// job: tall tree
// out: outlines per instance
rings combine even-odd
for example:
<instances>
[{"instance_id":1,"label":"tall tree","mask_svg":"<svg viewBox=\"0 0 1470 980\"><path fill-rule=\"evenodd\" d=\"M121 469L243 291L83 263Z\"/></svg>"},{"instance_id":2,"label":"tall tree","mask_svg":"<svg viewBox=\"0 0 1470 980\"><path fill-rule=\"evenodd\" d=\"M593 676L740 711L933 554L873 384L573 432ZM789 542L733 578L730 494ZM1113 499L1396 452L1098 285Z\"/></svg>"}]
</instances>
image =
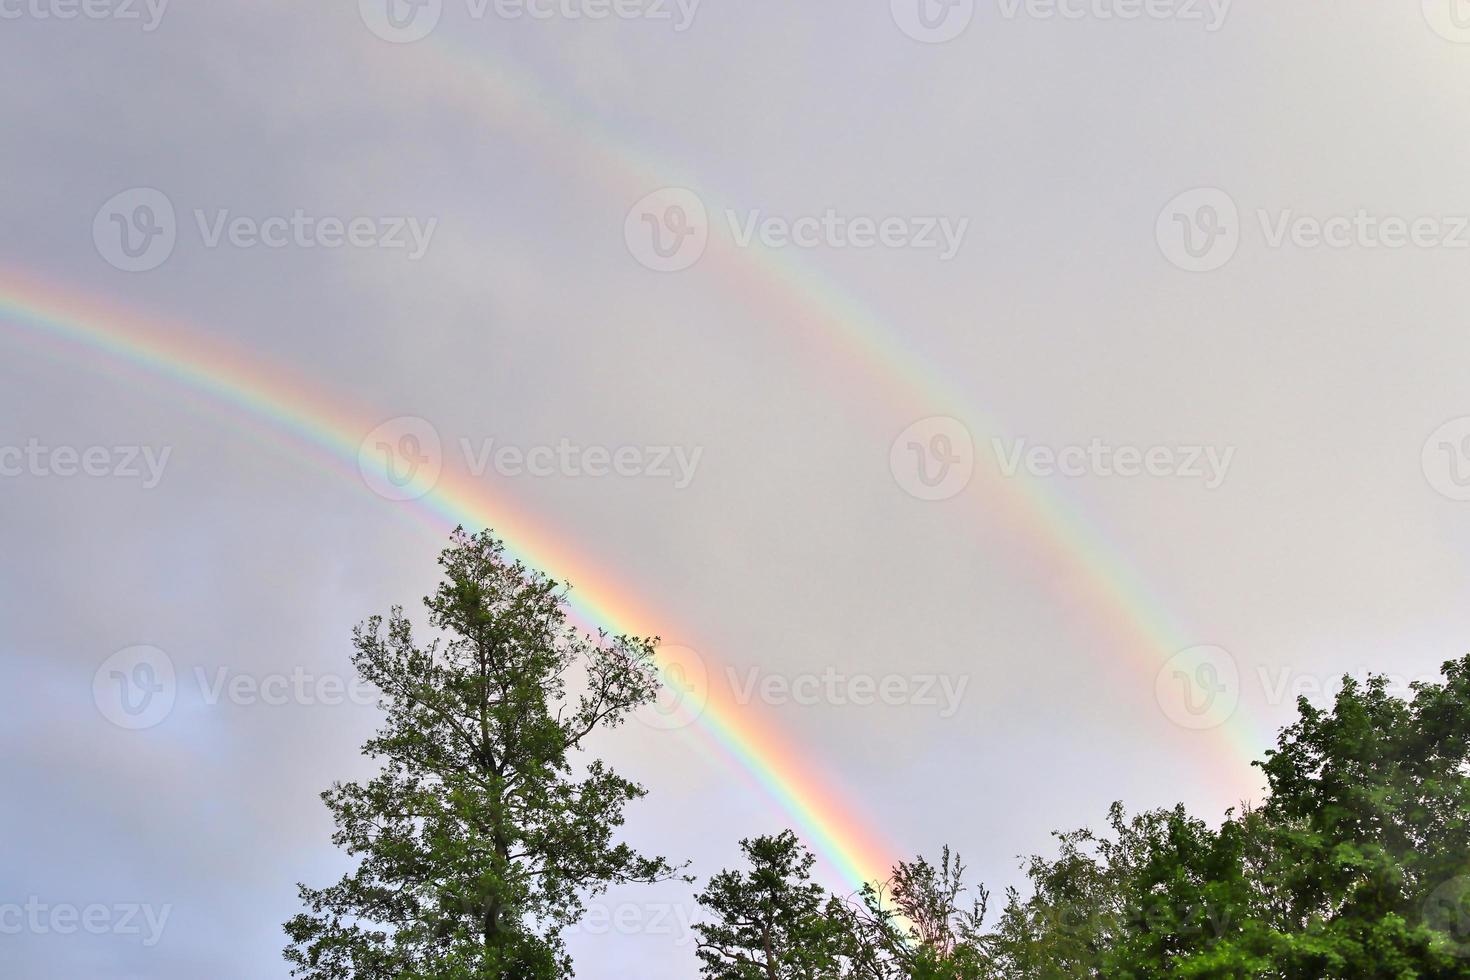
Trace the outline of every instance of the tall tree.
<instances>
[{"instance_id":1,"label":"tall tree","mask_svg":"<svg viewBox=\"0 0 1470 980\"><path fill-rule=\"evenodd\" d=\"M445 579L426 603L436 638L423 645L398 607L385 623L377 616L356 629L354 663L362 678L380 691L385 722L363 751L383 763L381 773L366 783L338 783L322 795L337 824L333 841L361 863L330 888L299 887L305 910L286 924L293 975L321 980L544 980L572 974L560 932L581 917L584 898L621 883L661 881L679 874L665 858L644 856L614 839L628 804L646 791L596 760L578 764L574 756L597 729L615 727L657 694L653 639L580 633L565 620L566 588L506 556L503 545L488 532L470 535L459 529L440 559Z\"/></svg>"},{"instance_id":2,"label":"tall tree","mask_svg":"<svg viewBox=\"0 0 1470 980\"><path fill-rule=\"evenodd\" d=\"M705 980L833 980L848 975L846 964L855 951L850 915L842 903L810 880L814 858L791 831L774 836L743 840L740 845L749 863L749 871L725 870L714 876L697 901L713 916L713 921L695 926L700 938L698 952Z\"/></svg>"}]
</instances>

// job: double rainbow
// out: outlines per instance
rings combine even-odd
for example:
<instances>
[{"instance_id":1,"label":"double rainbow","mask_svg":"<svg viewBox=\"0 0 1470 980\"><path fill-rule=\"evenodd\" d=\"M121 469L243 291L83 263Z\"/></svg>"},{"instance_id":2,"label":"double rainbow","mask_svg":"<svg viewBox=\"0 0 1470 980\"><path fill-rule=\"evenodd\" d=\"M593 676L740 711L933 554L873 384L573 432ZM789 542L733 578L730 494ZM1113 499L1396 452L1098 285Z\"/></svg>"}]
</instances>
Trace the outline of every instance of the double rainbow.
<instances>
[{"instance_id":1,"label":"double rainbow","mask_svg":"<svg viewBox=\"0 0 1470 980\"><path fill-rule=\"evenodd\" d=\"M199 339L197 331L88 302L37 279L0 278L0 319L16 328L16 336L59 343L64 355L84 347L165 378L220 405L235 422L253 421L318 464L358 481L361 440L379 421L310 384L285 383L279 370ZM759 304L782 322L812 330L893 401L918 416L949 415L964 420L977 436L1004 431L986 412L978 411L905 345L902 336L850 295L790 257L755 246L739 249L713 235L704 263L713 265L745 302ZM546 152L547 160L576 161L579 180L593 175L628 204L661 187L691 184L556 98L528 73L437 42L431 58L395 49L405 71L437 102L457 99L467 114ZM1084 603L1108 632L1112 647L1132 652L1142 676L1152 678L1172 654L1189 644L1158 601L1110 544L1052 489L1036 479L998 479L992 474L985 484L985 519L1010 525L1061 571L1057 578L1072 604ZM839 873L854 886L884 878L898 853L878 836L771 724L713 685L697 725L760 783ZM437 527L494 527L514 556L577 585L571 603L582 620L622 633L686 635L544 527L468 478L447 472L414 510ZM1217 731L1222 780L1242 788L1259 746L1256 732L1238 716Z\"/></svg>"}]
</instances>

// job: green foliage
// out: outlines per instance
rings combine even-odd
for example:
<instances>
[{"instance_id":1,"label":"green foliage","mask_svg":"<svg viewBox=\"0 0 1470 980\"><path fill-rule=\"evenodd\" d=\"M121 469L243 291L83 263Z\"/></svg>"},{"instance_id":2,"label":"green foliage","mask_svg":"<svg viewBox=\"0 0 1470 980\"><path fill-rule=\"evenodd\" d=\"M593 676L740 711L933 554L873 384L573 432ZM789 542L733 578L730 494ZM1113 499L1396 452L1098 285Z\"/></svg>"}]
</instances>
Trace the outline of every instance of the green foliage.
<instances>
[{"instance_id":1,"label":"green foliage","mask_svg":"<svg viewBox=\"0 0 1470 980\"><path fill-rule=\"evenodd\" d=\"M713 916L713 921L695 926L700 938L698 952L706 980L833 980L849 975L846 966L856 952L850 915L836 899L826 896L822 888L809 879L814 857L789 830L776 836L741 841L741 846L750 866L749 871L724 871L715 875L697 901Z\"/></svg>"},{"instance_id":2,"label":"green foliage","mask_svg":"<svg viewBox=\"0 0 1470 980\"><path fill-rule=\"evenodd\" d=\"M1470 975L1470 963L1430 914L1432 897L1470 871L1470 658L1445 665L1446 683L1415 685L1410 701L1393 697L1381 676L1361 685L1348 679L1330 713L1300 701L1298 722L1286 730L1262 766L1273 790L1262 812L1261 831L1268 863L1261 878L1262 897L1270 897L1253 930L1279 966L1291 976L1382 977L1442 977Z\"/></svg>"},{"instance_id":3,"label":"green foliage","mask_svg":"<svg viewBox=\"0 0 1470 980\"><path fill-rule=\"evenodd\" d=\"M425 600L437 639L420 646L400 608L385 623L376 617L356 630L354 663L362 678L379 689L386 721L363 751L382 762L381 773L367 783L339 783L322 795L338 827L332 840L359 861L357 869L326 889L299 888L306 910L286 923L292 974L317 980L472 980L543 980L572 974L560 933L582 916L584 899L615 883L659 881L677 874L665 859L642 856L614 838L626 805L646 792L596 760L575 768L572 756L595 730L618 725L657 694L652 639L582 635L565 621L565 589L508 557L491 535L458 533L440 560L445 576L435 595Z\"/></svg>"},{"instance_id":4,"label":"green foliage","mask_svg":"<svg viewBox=\"0 0 1470 980\"><path fill-rule=\"evenodd\" d=\"M1329 711L1300 700L1298 722L1284 730L1262 764L1271 792L1262 808L1229 814L1217 830L1179 808L1126 817L1115 805L1107 836L1084 831L1061 835L1056 859L1032 858L1028 867L1033 892L1024 898L1014 891L986 948L995 977L1254 978L1365 980L1470 977L1470 876L1470 658L1445 665L1445 683L1415 686L1409 701L1391 696L1382 677L1358 685L1349 678Z\"/></svg>"},{"instance_id":5,"label":"green foliage","mask_svg":"<svg viewBox=\"0 0 1470 980\"><path fill-rule=\"evenodd\" d=\"M1393 697L1382 678L1346 683L1330 709L1299 702L1299 717L1261 764L1271 791L1264 806L1228 813L1216 827L1177 807L1130 815L1114 804L1104 833L1082 830L1057 835L1057 856L1028 860L1029 893L1011 890L996 926L982 933L986 893L966 908L961 901L963 865L945 851L941 862L899 863L889 883L864 889L858 907L823 898L806 880L810 861L772 865L763 848L798 854L794 838L761 839L757 868L773 867L770 879L800 885L801 903L767 901L751 916L758 878L724 873L711 882L719 936L739 935L744 957L705 956L708 980L757 980L762 977L849 977L859 980L1065 980L1072 978L1277 980L1437 980L1470 977L1470 658L1445 665L1444 684L1416 685L1409 700ZM774 948L842 949L847 955L807 961L779 959L777 972L766 971L758 938L765 935L784 937ZM761 923L756 931L726 932L742 921Z\"/></svg>"},{"instance_id":6,"label":"green foliage","mask_svg":"<svg viewBox=\"0 0 1470 980\"><path fill-rule=\"evenodd\" d=\"M1446 663L1443 683L1415 685L1407 699L1393 696L1384 678L1346 682L1331 706L1298 703L1298 716L1259 765L1270 785L1267 801L1209 824L1178 807L1130 815L1115 803L1104 831L1058 833L1056 855L1027 860L1028 890L1009 890L998 921L986 930L987 891L968 900L962 861L945 849L939 861L900 862L888 881L843 900L811 880L814 857L791 832L740 842L748 868L716 874L698 898L709 919L696 927L704 980L1068 980L1078 978L1237 980L1439 980L1470 977L1470 662ZM382 762L381 772L367 783L339 783L322 796L336 819L335 843L359 860L356 869L327 889L300 888L305 910L286 924L293 975L322 980L555 980L572 974L560 934L583 914L583 900L615 884L676 878L679 869L615 840L626 806L645 792L601 763L573 761L594 731L616 726L657 694L653 639L583 635L565 623L565 589L507 557L495 538L458 532L441 559L445 580L426 602L437 638L422 646L400 609L357 629L354 664L381 692L386 721L364 751Z\"/></svg>"}]
</instances>

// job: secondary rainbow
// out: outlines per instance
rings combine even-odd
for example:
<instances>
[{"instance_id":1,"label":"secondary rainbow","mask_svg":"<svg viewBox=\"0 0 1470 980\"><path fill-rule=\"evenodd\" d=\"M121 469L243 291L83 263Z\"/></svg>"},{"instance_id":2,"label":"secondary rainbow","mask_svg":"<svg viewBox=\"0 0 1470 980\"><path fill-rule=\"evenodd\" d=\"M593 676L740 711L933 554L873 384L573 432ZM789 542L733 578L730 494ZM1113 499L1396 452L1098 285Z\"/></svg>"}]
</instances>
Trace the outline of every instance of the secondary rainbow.
<instances>
[{"instance_id":1,"label":"secondary rainbow","mask_svg":"<svg viewBox=\"0 0 1470 980\"><path fill-rule=\"evenodd\" d=\"M0 275L0 317L15 338L57 346L64 357L91 351L167 379L224 410L226 419L237 424L247 422L323 466L362 484L360 447L379 421L313 386L291 380L284 370L201 340L198 332L77 298L31 277L24 281ZM746 771L795 822L822 856L854 887L885 878L897 855L818 774L800 760L799 750L772 725L718 685L710 684L709 697L694 723ZM407 506L442 532L457 525L493 528L515 557L575 586L569 602L583 624L632 635L672 635L678 627L669 616L655 612L543 527L469 478L446 471L424 495Z\"/></svg>"},{"instance_id":2,"label":"secondary rainbow","mask_svg":"<svg viewBox=\"0 0 1470 980\"><path fill-rule=\"evenodd\" d=\"M468 115L509 132L576 180L599 182L630 206L649 192L669 186L693 187L712 214L722 212L725 202L682 169L641 149L559 95L533 73L503 56L491 60L487 51L469 49L442 27L423 45L384 45L384 65L398 64L441 106L451 100ZM980 442L1007 432L991 413L978 409L945 374L912 350L902 334L852 294L788 249L777 253L755 241L742 248L720 234L712 221L708 249L698 268L712 267L728 281L731 294L755 315L779 316L780 322L817 334L872 386L863 389L867 399L878 391L910 419L946 414L962 420ZM1210 639L1190 636L1107 536L1049 484L1021 473L1009 478L977 468L977 482L983 482L984 519L1015 527L1033 550L1052 561L1065 602L1090 607L1093 621L1107 630L1115 647L1137 662L1141 679L1149 684L1175 653ZM1258 788L1251 763L1267 744L1262 727L1238 711L1210 734L1220 756L1219 781L1244 794ZM610 229L609 244L621 242L621 228Z\"/></svg>"}]
</instances>

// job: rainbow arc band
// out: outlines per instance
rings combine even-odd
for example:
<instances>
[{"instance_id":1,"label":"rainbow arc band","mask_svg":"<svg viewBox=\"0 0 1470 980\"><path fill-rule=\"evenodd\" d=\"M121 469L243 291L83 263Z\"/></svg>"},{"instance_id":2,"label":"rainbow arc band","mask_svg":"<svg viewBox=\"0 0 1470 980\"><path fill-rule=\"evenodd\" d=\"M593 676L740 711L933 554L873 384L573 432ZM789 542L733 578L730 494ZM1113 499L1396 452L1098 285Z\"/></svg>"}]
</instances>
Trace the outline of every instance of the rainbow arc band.
<instances>
[{"instance_id":1,"label":"rainbow arc band","mask_svg":"<svg viewBox=\"0 0 1470 980\"><path fill-rule=\"evenodd\" d=\"M743 248L712 232L696 268L676 274L701 276L720 284L750 313L817 336L821 343L821 370L843 372L848 389L861 382L865 402L880 398L908 420L945 416L962 420L975 437L1004 436L1009 429L990 413L976 408L962 388L871 307L790 249L774 250L756 240ZM559 94L529 68L484 45L465 43L442 29L420 45L394 46L381 59L386 71L397 70L432 92L438 106L450 105L470 118L509 134L573 180L597 184L631 204L662 188L692 189L711 215L728 209L699 182L665 158L653 156ZM1075 505L1044 480L1020 474L1012 478L976 466L976 482L984 475L983 506L970 512L975 522L1010 527L1034 557L1052 569L1060 605L1080 612L1100 628L1097 651L1137 660L1141 683L1151 685L1175 656L1198 646L1127 559L1125 551ZM1252 763L1270 743L1269 733L1238 710L1211 730L1214 778L1244 799L1260 790Z\"/></svg>"},{"instance_id":2,"label":"rainbow arc band","mask_svg":"<svg viewBox=\"0 0 1470 980\"><path fill-rule=\"evenodd\" d=\"M204 343L197 332L82 300L31 277L26 282L0 278L0 322L15 339L55 342L63 359L93 352L165 379L223 409L226 416L264 431L275 441L361 487L360 442L377 424L323 391L286 379L288 375L236 352ZM852 807L803 758L801 749L722 686L712 684L694 725L762 787L841 877L854 888L886 878L896 852L860 821ZM425 495L406 505L439 535L460 524L471 530L492 527L511 555L575 587L568 600L575 616L585 627L644 637L674 630L668 617L655 613L586 558L468 477L446 471Z\"/></svg>"}]
</instances>

